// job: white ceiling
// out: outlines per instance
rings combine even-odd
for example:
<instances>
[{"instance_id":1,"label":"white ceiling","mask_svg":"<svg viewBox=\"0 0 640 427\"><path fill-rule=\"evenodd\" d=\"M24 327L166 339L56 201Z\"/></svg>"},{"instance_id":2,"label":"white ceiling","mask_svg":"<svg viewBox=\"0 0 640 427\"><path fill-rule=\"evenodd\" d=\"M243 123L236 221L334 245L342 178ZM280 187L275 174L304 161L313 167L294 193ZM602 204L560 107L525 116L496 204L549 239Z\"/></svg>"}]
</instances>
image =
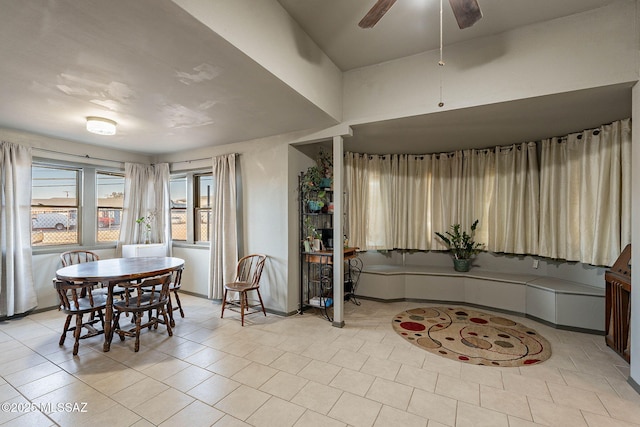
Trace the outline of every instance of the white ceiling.
<instances>
[{"instance_id":1,"label":"white ceiling","mask_svg":"<svg viewBox=\"0 0 640 427\"><path fill-rule=\"evenodd\" d=\"M81 142L148 154L167 153L246 140L306 129L327 127L336 124L332 118L169 0L0 0L0 94L0 126ZM365 147L369 153L381 149L393 137L399 151L426 152L420 141L436 137L441 145L428 147L429 152L461 147L471 133L477 142L507 143L541 138L541 132L559 135L630 115L630 87L614 87L503 104L355 126L349 147ZM356 25L375 0L278 0L287 11L343 71L437 48L439 41L438 0L399 0L374 29L362 30ZM512 28L604 6L616 0L478 0L485 17L466 31L458 29L446 0L444 4L444 39L446 44L506 31ZM84 117L93 115L111 118L119 123L116 137L93 136L84 130ZM559 129L555 114L562 114L566 127ZM566 112L580 106L580 115L568 117ZM587 112L585 100L597 108Z\"/></svg>"}]
</instances>

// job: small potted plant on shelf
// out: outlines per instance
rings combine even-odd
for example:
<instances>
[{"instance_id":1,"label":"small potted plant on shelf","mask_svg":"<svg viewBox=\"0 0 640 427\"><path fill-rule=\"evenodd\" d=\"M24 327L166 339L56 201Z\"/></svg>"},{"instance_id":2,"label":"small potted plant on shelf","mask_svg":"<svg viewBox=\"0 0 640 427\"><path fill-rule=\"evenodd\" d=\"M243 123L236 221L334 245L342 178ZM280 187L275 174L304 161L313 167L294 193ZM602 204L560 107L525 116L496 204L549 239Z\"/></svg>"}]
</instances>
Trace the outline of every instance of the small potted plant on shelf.
<instances>
[{"instance_id":1,"label":"small potted plant on shelf","mask_svg":"<svg viewBox=\"0 0 640 427\"><path fill-rule=\"evenodd\" d=\"M308 243L308 249L305 243L305 252L316 252L321 250L321 235L312 222L312 218L306 216L305 221L306 234L305 239Z\"/></svg>"},{"instance_id":2,"label":"small potted plant on shelf","mask_svg":"<svg viewBox=\"0 0 640 427\"><path fill-rule=\"evenodd\" d=\"M326 192L321 185L323 177L322 173L319 167L316 165L308 168L307 171L302 174L301 183L301 189L303 200L307 208L311 212L319 212L324 207L326 199Z\"/></svg>"},{"instance_id":3,"label":"small potted plant on shelf","mask_svg":"<svg viewBox=\"0 0 640 427\"><path fill-rule=\"evenodd\" d=\"M465 272L470 270L473 257L483 249L484 244L475 242L474 237L479 220L476 219L472 225L468 234L466 230L462 230L461 224L455 224L451 225L451 230L443 233L434 232L446 245L453 256L454 268L456 271Z\"/></svg>"},{"instance_id":4,"label":"small potted plant on shelf","mask_svg":"<svg viewBox=\"0 0 640 427\"><path fill-rule=\"evenodd\" d=\"M318 157L316 161L322 175L322 179L320 184L322 188L330 188L332 184L333 170L333 156L332 152L325 149L321 147Z\"/></svg>"}]
</instances>

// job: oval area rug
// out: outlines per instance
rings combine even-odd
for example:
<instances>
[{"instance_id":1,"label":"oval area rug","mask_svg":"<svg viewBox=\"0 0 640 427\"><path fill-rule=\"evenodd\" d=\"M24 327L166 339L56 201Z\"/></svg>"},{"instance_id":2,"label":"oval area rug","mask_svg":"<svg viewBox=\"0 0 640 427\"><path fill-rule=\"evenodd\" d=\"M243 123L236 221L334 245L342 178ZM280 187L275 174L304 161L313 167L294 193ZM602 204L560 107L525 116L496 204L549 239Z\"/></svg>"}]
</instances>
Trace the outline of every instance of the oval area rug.
<instances>
[{"instance_id":1,"label":"oval area rug","mask_svg":"<svg viewBox=\"0 0 640 427\"><path fill-rule=\"evenodd\" d=\"M430 352L447 358L478 365L509 367L538 364L548 359L551 355L551 347L549 342L534 330L512 320L491 314L459 307L426 307L407 310L394 316L392 323L394 330L409 342Z\"/></svg>"}]
</instances>

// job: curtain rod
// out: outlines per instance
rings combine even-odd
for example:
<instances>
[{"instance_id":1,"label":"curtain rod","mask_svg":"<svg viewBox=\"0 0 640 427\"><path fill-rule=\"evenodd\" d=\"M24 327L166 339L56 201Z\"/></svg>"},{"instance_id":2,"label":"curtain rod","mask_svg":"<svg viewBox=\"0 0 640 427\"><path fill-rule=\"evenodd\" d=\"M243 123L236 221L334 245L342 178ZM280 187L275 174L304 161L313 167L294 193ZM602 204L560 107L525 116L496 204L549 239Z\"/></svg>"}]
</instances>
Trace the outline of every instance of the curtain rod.
<instances>
[{"instance_id":1,"label":"curtain rod","mask_svg":"<svg viewBox=\"0 0 640 427\"><path fill-rule=\"evenodd\" d=\"M32 150L35 151L40 151L58 154L75 157L95 160L108 162L115 163L122 165L126 162L120 161L115 160L96 157L91 156L87 154L82 155L78 154L69 153L53 150L43 148L39 148L33 147Z\"/></svg>"},{"instance_id":2,"label":"curtain rod","mask_svg":"<svg viewBox=\"0 0 640 427\"><path fill-rule=\"evenodd\" d=\"M173 165L173 164L186 163L190 163L199 161L210 160L219 156L210 156L210 157L194 159L185 160L172 162L167 162L169 163ZM240 156L240 153L226 153L228 154L223 154L221 155L235 154L236 156Z\"/></svg>"}]
</instances>

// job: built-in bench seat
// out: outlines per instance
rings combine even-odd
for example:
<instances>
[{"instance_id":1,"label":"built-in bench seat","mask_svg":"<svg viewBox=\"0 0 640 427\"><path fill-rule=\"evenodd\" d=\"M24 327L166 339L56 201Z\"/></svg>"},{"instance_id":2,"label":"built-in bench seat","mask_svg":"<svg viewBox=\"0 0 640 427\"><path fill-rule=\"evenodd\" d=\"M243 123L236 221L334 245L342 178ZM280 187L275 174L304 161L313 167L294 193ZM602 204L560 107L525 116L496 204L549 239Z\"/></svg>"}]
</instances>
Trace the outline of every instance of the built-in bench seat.
<instances>
[{"instance_id":1,"label":"built-in bench seat","mask_svg":"<svg viewBox=\"0 0 640 427\"><path fill-rule=\"evenodd\" d=\"M457 272L450 267L411 265L365 265L358 284L357 295L361 297L389 301L407 300L438 301L450 303L464 303L491 308L532 317L557 327L595 333L603 333L605 325L605 289L553 277L501 272L473 268L468 272Z\"/></svg>"}]
</instances>

